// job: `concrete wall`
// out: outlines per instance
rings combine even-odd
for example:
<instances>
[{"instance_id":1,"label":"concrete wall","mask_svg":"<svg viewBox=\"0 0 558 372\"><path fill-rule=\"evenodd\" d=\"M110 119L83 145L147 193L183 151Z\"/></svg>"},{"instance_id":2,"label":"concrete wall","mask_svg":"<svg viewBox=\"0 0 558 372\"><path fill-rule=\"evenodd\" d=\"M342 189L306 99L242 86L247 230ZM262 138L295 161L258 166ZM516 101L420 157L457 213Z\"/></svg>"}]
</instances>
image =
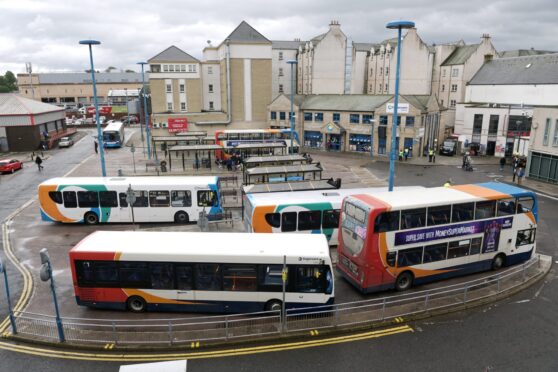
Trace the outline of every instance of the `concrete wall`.
<instances>
[{"instance_id":1,"label":"concrete wall","mask_svg":"<svg viewBox=\"0 0 558 372\"><path fill-rule=\"evenodd\" d=\"M271 92L272 88L271 76L272 70L272 63L271 59L256 59L251 61L251 65L252 105L251 104L252 112L252 121L257 122L265 123L267 115L267 106L272 100Z\"/></svg>"},{"instance_id":2,"label":"concrete wall","mask_svg":"<svg viewBox=\"0 0 558 372\"><path fill-rule=\"evenodd\" d=\"M291 68L287 61L297 59L297 50L289 49L273 49L272 54L272 70L271 74L272 80L272 89L271 98L275 99L279 94L283 93L289 95L291 91ZM296 76L297 66L293 66L295 78L295 90L296 88ZM279 85L283 86L283 92L280 92ZM281 52L282 54L282 59L278 59ZM283 73L281 76L279 68L282 69Z\"/></svg>"},{"instance_id":3,"label":"concrete wall","mask_svg":"<svg viewBox=\"0 0 558 372\"><path fill-rule=\"evenodd\" d=\"M331 24L329 30L320 42L315 46L313 51L312 82L312 94L343 94L344 90L346 44L347 39L341 30L339 24Z\"/></svg>"},{"instance_id":4,"label":"concrete wall","mask_svg":"<svg viewBox=\"0 0 558 372\"><path fill-rule=\"evenodd\" d=\"M366 94L367 90L367 83L368 79L367 68L367 51L356 51L353 47L353 55L351 79L351 94Z\"/></svg>"},{"instance_id":5,"label":"concrete wall","mask_svg":"<svg viewBox=\"0 0 558 372\"><path fill-rule=\"evenodd\" d=\"M558 93L558 84L549 85L469 85L466 89L466 97L465 102L482 102L493 103L512 104L539 105L556 105Z\"/></svg>"},{"instance_id":6,"label":"concrete wall","mask_svg":"<svg viewBox=\"0 0 558 372\"><path fill-rule=\"evenodd\" d=\"M558 138L558 108L554 107L550 108L546 107L537 107L533 109L533 119L532 124L529 150L543 153L552 154L558 156L558 142L554 144L554 138ZM548 135L548 143L544 145L544 137L546 125L548 119L550 119Z\"/></svg>"},{"instance_id":7,"label":"concrete wall","mask_svg":"<svg viewBox=\"0 0 558 372\"><path fill-rule=\"evenodd\" d=\"M206 111L210 111L210 102L213 102L213 111L221 111L221 87L220 64L217 62L214 63L206 63L202 64L202 80L203 88L202 86L203 96L203 104L202 109ZM209 87L210 83L213 87L213 92L209 92Z\"/></svg>"}]
</instances>

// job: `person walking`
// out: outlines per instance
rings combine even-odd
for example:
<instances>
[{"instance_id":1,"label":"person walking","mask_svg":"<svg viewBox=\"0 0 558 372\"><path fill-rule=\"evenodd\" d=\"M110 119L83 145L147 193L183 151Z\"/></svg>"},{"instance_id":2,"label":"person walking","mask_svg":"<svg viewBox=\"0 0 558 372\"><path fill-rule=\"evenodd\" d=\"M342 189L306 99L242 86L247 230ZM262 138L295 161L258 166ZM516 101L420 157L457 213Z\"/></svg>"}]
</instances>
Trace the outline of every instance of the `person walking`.
<instances>
[{"instance_id":1,"label":"person walking","mask_svg":"<svg viewBox=\"0 0 558 372\"><path fill-rule=\"evenodd\" d=\"M517 184L520 185L521 185L522 181L522 177L523 178L525 174L524 172L524 168L520 165L517 169Z\"/></svg>"},{"instance_id":2,"label":"person walking","mask_svg":"<svg viewBox=\"0 0 558 372\"><path fill-rule=\"evenodd\" d=\"M98 153L98 143L95 139L94 144L94 150L97 155Z\"/></svg>"},{"instance_id":3,"label":"person walking","mask_svg":"<svg viewBox=\"0 0 558 372\"><path fill-rule=\"evenodd\" d=\"M505 156L501 158L499 162L500 166L500 172L502 172L505 166L506 162Z\"/></svg>"},{"instance_id":4,"label":"person walking","mask_svg":"<svg viewBox=\"0 0 558 372\"><path fill-rule=\"evenodd\" d=\"M430 148L428 153L429 157L429 162L432 162L433 158L434 152L432 148Z\"/></svg>"},{"instance_id":5,"label":"person walking","mask_svg":"<svg viewBox=\"0 0 558 372\"><path fill-rule=\"evenodd\" d=\"M43 162L40 156L38 154L35 159L35 163L37 164L39 172L40 171L45 167L42 166L42 162Z\"/></svg>"},{"instance_id":6,"label":"person walking","mask_svg":"<svg viewBox=\"0 0 558 372\"><path fill-rule=\"evenodd\" d=\"M450 188L448 187L452 186L452 180L451 178L445 182L443 186L446 188Z\"/></svg>"},{"instance_id":7,"label":"person walking","mask_svg":"<svg viewBox=\"0 0 558 372\"><path fill-rule=\"evenodd\" d=\"M405 151L401 150L399 152L399 161L402 161L403 160L404 152Z\"/></svg>"},{"instance_id":8,"label":"person walking","mask_svg":"<svg viewBox=\"0 0 558 372\"><path fill-rule=\"evenodd\" d=\"M462 159L462 170L465 170L467 161L467 158L469 154L468 152L465 152Z\"/></svg>"},{"instance_id":9,"label":"person walking","mask_svg":"<svg viewBox=\"0 0 558 372\"><path fill-rule=\"evenodd\" d=\"M409 156L409 152L410 152L408 148L405 148L404 151L404 159L406 162Z\"/></svg>"}]
</instances>

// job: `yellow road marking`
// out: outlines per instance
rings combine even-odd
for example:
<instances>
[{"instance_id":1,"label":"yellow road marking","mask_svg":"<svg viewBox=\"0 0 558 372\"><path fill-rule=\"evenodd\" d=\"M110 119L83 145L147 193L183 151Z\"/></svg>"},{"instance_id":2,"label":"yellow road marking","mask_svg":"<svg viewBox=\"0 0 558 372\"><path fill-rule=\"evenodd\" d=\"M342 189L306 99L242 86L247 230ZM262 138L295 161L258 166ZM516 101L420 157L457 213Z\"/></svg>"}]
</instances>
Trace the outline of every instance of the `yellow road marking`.
<instances>
[{"instance_id":1,"label":"yellow road marking","mask_svg":"<svg viewBox=\"0 0 558 372\"><path fill-rule=\"evenodd\" d=\"M155 354L131 354L94 353L63 351L38 347L33 347L13 344L5 342L0 342L0 349L18 352L26 354L47 357L51 357L64 359L85 360L108 361L135 361L139 362L146 361L161 361L183 359L201 359L244 355L291 350L365 340L414 331L410 326L400 326L387 329L367 332L351 335L289 343L232 349L226 349L222 350L181 353Z\"/></svg>"}]
</instances>

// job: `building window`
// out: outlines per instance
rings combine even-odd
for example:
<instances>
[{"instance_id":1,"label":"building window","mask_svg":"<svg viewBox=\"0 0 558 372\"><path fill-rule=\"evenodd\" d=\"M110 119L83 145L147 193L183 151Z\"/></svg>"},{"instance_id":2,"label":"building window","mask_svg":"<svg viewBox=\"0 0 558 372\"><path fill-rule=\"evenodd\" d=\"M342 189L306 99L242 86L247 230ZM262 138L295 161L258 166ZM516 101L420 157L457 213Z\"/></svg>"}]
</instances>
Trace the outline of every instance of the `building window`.
<instances>
[{"instance_id":1,"label":"building window","mask_svg":"<svg viewBox=\"0 0 558 372\"><path fill-rule=\"evenodd\" d=\"M373 75L373 68L371 68L370 71L370 75Z\"/></svg>"},{"instance_id":2,"label":"building window","mask_svg":"<svg viewBox=\"0 0 558 372\"><path fill-rule=\"evenodd\" d=\"M357 124L361 123L360 122L360 115L358 114L350 114L350 123Z\"/></svg>"},{"instance_id":3,"label":"building window","mask_svg":"<svg viewBox=\"0 0 558 372\"><path fill-rule=\"evenodd\" d=\"M474 115L473 130L473 134L481 134L482 130L483 115L481 114L476 114Z\"/></svg>"},{"instance_id":4,"label":"building window","mask_svg":"<svg viewBox=\"0 0 558 372\"><path fill-rule=\"evenodd\" d=\"M169 72L174 72L174 65L169 65Z\"/></svg>"},{"instance_id":5,"label":"building window","mask_svg":"<svg viewBox=\"0 0 558 372\"><path fill-rule=\"evenodd\" d=\"M185 102L181 102L181 111L186 111L186 104Z\"/></svg>"},{"instance_id":6,"label":"building window","mask_svg":"<svg viewBox=\"0 0 558 372\"><path fill-rule=\"evenodd\" d=\"M279 60L283 60L283 52L279 52L278 57Z\"/></svg>"},{"instance_id":7,"label":"building window","mask_svg":"<svg viewBox=\"0 0 558 372\"><path fill-rule=\"evenodd\" d=\"M389 67L386 67L385 70L386 77L387 76L389 75Z\"/></svg>"},{"instance_id":8,"label":"building window","mask_svg":"<svg viewBox=\"0 0 558 372\"><path fill-rule=\"evenodd\" d=\"M313 116L311 112L304 112L304 121L306 121L311 122L313 118Z\"/></svg>"},{"instance_id":9,"label":"building window","mask_svg":"<svg viewBox=\"0 0 558 372\"><path fill-rule=\"evenodd\" d=\"M180 71L180 65L175 65L175 71L178 72Z\"/></svg>"},{"instance_id":10,"label":"building window","mask_svg":"<svg viewBox=\"0 0 558 372\"><path fill-rule=\"evenodd\" d=\"M213 66L208 66L207 73L209 74L213 74Z\"/></svg>"},{"instance_id":11,"label":"building window","mask_svg":"<svg viewBox=\"0 0 558 372\"><path fill-rule=\"evenodd\" d=\"M186 70L186 65L182 65L180 66L181 72L185 72Z\"/></svg>"},{"instance_id":12,"label":"building window","mask_svg":"<svg viewBox=\"0 0 558 372\"><path fill-rule=\"evenodd\" d=\"M544 131L543 144L545 146L547 146L549 141L549 136L551 123L551 119L547 117Z\"/></svg>"},{"instance_id":13,"label":"building window","mask_svg":"<svg viewBox=\"0 0 558 372\"><path fill-rule=\"evenodd\" d=\"M388 92L388 84L385 84L385 92Z\"/></svg>"},{"instance_id":14,"label":"building window","mask_svg":"<svg viewBox=\"0 0 558 372\"><path fill-rule=\"evenodd\" d=\"M450 100L450 107L454 108L456 105L456 100Z\"/></svg>"},{"instance_id":15,"label":"building window","mask_svg":"<svg viewBox=\"0 0 558 372\"><path fill-rule=\"evenodd\" d=\"M452 77L458 77L459 75L459 70L457 68L453 68L452 71Z\"/></svg>"},{"instance_id":16,"label":"building window","mask_svg":"<svg viewBox=\"0 0 558 372\"><path fill-rule=\"evenodd\" d=\"M491 135L495 135L497 134L499 118L499 115L490 115L489 125L488 134Z\"/></svg>"},{"instance_id":17,"label":"building window","mask_svg":"<svg viewBox=\"0 0 558 372\"><path fill-rule=\"evenodd\" d=\"M388 116L380 116L379 124L382 125L387 125L388 123Z\"/></svg>"},{"instance_id":18,"label":"building window","mask_svg":"<svg viewBox=\"0 0 558 372\"><path fill-rule=\"evenodd\" d=\"M279 76L284 76L283 69L284 68L279 68Z\"/></svg>"},{"instance_id":19,"label":"building window","mask_svg":"<svg viewBox=\"0 0 558 372\"><path fill-rule=\"evenodd\" d=\"M384 74L383 73L383 67L380 67L380 75Z\"/></svg>"},{"instance_id":20,"label":"building window","mask_svg":"<svg viewBox=\"0 0 558 372\"><path fill-rule=\"evenodd\" d=\"M373 119L373 115L371 114L364 114L362 117L362 123L365 124L372 124Z\"/></svg>"},{"instance_id":21,"label":"building window","mask_svg":"<svg viewBox=\"0 0 558 372\"><path fill-rule=\"evenodd\" d=\"M213 93L213 84L209 84L208 87L208 89L209 93Z\"/></svg>"},{"instance_id":22,"label":"building window","mask_svg":"<svg viewBox=\"0 0 558 372\"><path fill-rule=\"evenodd\" d=\"M284 93L284 89L283 84L279 84L279 93Z\"/></svg>"},{"instance_id":23,"label":"building window","mask_svg":"<svg viewBox=\"0 0 558 372\"><path fill-rule=\"evenodd\" d=\"M452 84L451 87L451 92L457 92L457 84Z\"/></svg>"},{"instance_id":24,"label":"building window","mask_svg":"<svg viewBox=\"0 0 558 372\"><path fill-rule=\"evenodd\" d=\"M443 105L444 107L444 100L442 99L440 103L442 107Z\"/></svg>"},{"instance_id":25,"label":"building window","mask_svg":"<svg viewBox=\"0 0 558 372\"><path fill-rule=\"evenodd\" d=\"M445 77L446 75L446 69L442 69L442 77Z\"/></svg>"},{"instance_id":26,"label":"building window","mask_svg":"<svg viewBox=\"0 0 558 372\"><path fill-rule=\"evenodd\" d=\"M276 118L277 116L275 111L271 111L270 114L270 119L272 120L276 120Z\"/></svg>"},{"instance_id":27,"label":"building window","mask_svg":"<svg viewBox=\"0 0 558 372\"><path fill-rule=\"evenodd\" d=\"M323 113L319 112L314 114L314 121L317 122L323 122Z\"/></svg>"},{"instance_id":28,"label":"building window","mask_svg":"<svg viewBox=\"0 0 558 372\"><path fill-rule=\"evenodd\" d=\"M184 93L185 91L185 86L184 84L180 84L179 87L180 93Z\"/></svg>"},{"instance_id":29,"label":"building window","mask_svg":"<svg viewBox=\"0 0 558 372\"><path fill-rule=\"evenodd\" d=\"M167 103L167 107L168 111L172 111L173 110L173 106L172 103L168 102L170 103Z\"/></svg>"},{"instance_id":30,"label":"building window","mask_svg":"<svg viewBox=\"0 0 558 372\"><path fill-rule=\"evenodd\" d=\"M340 121L340 113L333 113L333 122L335 123L339 123ZM557 128L558 126L558 121L557 123Z\"/></svg>"},{"instance_id":31,"label":"building window","mask_svg":"<svg viewBox=\"0 0 558 372\"><path fill-rule=\"evenodd\" d=\"M209 108L210 110L214 110L214 103L213 101L209 101Z\"/></svg>"},{"instance_id":32,"label":"building window","mask_svg":"<svg viewBox=\"0 0 558 372\"><path fill-rule=\"evenodd\" d=\"M164 64L166 65L163 65L163 70L164 72L168 72L169 68L168 70L168 65Z\"/></svg>"},{"instance_id":33,"label":"building window","mask_svg":"<svg viewBox=\"0 0 558 372\"><path fill-rule=\"evenodd\" d=\"M445 90L445 85L443 84L441 88L441 91L444 92Z\"/></svg>"},{"instance_id":34,"label":"building window","mask_svg":"<svg viewBox=\"0 0 558 372\"><path fill-rule=\"evenodd\" d=\"M378 86L378 90L381 94L382 90L382 84L379 84Z\"/></svg>"},{"instance_id":35,"label":"building window","mask_svg":"<svg viewBox=\"0 0 558 372\"><path fill-rule=\"evenodd\" d=\"M552 145L554 146L558 146L558 119L556 119L554 132Z\"/></svg>"},{"instance_id":36,"label":"building window","mask_svg":"<svg viewBox=\"0 0 558 372\"><path fill-rule=\"evenodd\" d=\"M386 154L386 138L384 138L380 137L378 140L378 154Z\"/></svg>"},{"instance_id":37,"label":"building window","mask_svg":"<svg viewBox=\"0 0 558 372\"><path fill-rule=\"evenodd\" d=\"M281 121L284 121L286 118L286 113L284 112L280 112L279 115Z\"/></svg>"},{"instance_id":38,"label":"building window","mask_svg":"<svg viewBox=\"0 0 558 372\"><path fill-rule=\"evenodd\" d=\"M166 84L166 93L172 93L172 85L170 84Z\"/></svg>"},{"instance_id":39,"label":"building window","mask_svg":"<svg viewBox=\"0 0 558 372\"><path fill-rule=\"evenodd\" d=\"M413 127L415 123L415 117L413 116L407 116L406 119L405 126L408 127Z\"/></svg>"}]
</instances>

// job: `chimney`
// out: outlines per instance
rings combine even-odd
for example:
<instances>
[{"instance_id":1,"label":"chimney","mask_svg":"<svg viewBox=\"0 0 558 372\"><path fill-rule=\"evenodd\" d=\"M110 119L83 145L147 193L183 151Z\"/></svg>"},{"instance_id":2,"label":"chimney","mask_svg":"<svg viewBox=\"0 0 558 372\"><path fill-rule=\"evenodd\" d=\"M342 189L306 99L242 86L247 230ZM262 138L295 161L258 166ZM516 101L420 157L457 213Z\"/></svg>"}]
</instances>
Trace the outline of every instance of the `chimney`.
<instances>
[{"instance_id":1,"label":"chimney","mask_svg":"<svg viewBox=\"0 0 558 372\"><path fill-rule=\"evenodd\" d=\"M329 25L330 30L334 29L339 30L340 28L340 26L339 21L335 20L332 20Z\"/></svg>"},{"instance_id":2,"label":"chimney","mask_svg":"<svg viewBox=\"0 0 558 372\"><path fill-rule=\"evenodd\" d=\"M490 38L490 35L488 33L484 33L482 36L482 42L489 42Z\"/></svg>"}]
</instances>

